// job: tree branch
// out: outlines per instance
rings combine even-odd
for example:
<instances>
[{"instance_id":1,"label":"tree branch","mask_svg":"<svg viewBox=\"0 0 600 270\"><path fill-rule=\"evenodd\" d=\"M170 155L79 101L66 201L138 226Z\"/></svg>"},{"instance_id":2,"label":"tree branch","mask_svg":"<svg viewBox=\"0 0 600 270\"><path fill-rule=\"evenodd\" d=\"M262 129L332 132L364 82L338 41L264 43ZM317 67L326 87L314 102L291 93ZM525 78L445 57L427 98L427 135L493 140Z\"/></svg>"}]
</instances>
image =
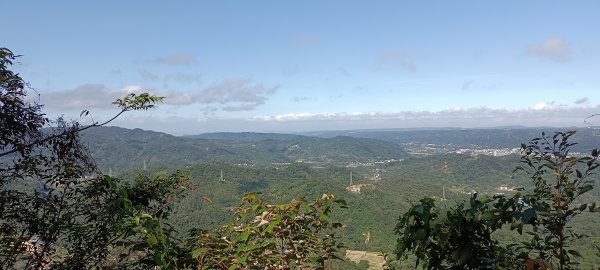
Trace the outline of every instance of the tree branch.
<instances>
[{"instance_id":1,"label":"tree branch","mask_svg":"<svg viewBox=\"0 0 600 270\"><path fill-rule=\"evenodd\" d=\"M67 134L68 130L63 131L63 132L46 137L42 139L37 140L28 144L23 147L25 149L38 145L51 140L57 138L61 137ZM98 127L103 126L111 122L128 110L124 109L123 108L120 112L108 120L100 124L97 123L93 123L84 127L77 129L76 132L80 132L88 129L94 127ZM2 153L0 153L0 157L2 157L19 151L18 149L14 148L10 150Z\"/></svg>"}]
</instances>

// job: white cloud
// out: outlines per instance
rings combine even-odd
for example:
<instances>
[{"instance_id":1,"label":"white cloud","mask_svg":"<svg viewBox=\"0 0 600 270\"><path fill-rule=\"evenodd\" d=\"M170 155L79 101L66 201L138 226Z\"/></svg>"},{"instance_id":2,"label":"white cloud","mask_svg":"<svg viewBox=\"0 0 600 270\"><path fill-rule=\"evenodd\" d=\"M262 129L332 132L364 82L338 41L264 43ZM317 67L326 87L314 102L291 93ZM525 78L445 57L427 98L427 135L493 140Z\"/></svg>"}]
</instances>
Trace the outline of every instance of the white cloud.
<instances>
[{"instance_id":1,"label":"white cloud","mask_svg":"<svg viewBox=\"0 0 600 270\"><path fill-rule=\"evenodd\" d=\"M141 93L143 91L143 87L138 85L131 85L123 87L121 91L119 92L124 92L128 94L133 93Z\"/></svg>"},{"instance_id":2,"label":"white cloud","mask_svg":"<svg viewBox=\"0 0 600 270\"><path fill-rule=\"evenodd\" d=\"M558 62L566 62L570 61L572 57L571 52L569 46L565 40L559 37L552 37L545 40L538 44L529 45L527 49L527 53L534 56L544 59L552 60Z\"/></svg>"},{"instance_id":3,"label":"white cloud","mask_svg":"<svg viewBox=\"0 0 600 270\"><path fill-rule=\"evenodd\" d=\"M40 102L50 108L55 109L76 109L78 110L96 108L107 108L112 107L112 102L118 98L120 98L130 91L134 91L139 88L136 86L132 86L119 90L113 90L106 88L106 86L102 84L85 84L72 89L60 91L44 92L40 92Z\"/></svg>"},{"instance_id":4,"label":"white cloud","mask_svg":"<svg viewBox=\"0 0 600 270\"><path fill-rule=\"evenodd\" d=\"M533 110L543 110L548 108L552 105L550 105L544 102L540 102L533 106L532 107Z\"/></svg>"},{"instance_id":5,"label":"white cloud","mask_svg":"<svg viewBox=\"0 0 600 270\"><path fill-rule=\"evenodd\" d=\"M130 128L136 127L176 134L196 134L204 132L229 131L234 132L250 131L263 132L284 132L326 130L339 130L381 128L453 127L472 128L477 127L519 126L542 127L562 127L585 126L584 119L600 111L600 106L590 107L571 107L557 106L553 109L535 110L527 108L518 110L494 109L484 107L467 109L459 108L437 111L362 112L349 112L337 113L333 112L313 113L307 112L255 117L248 119L226 119L215 117L212 113L216 108L206 112L203 117L187 117L169 116L161 117L130 114L118 119L114 124Z\"/></svg>"},{"instance_id":6,"label":"white cloud","mask_svg":"<svg viewBox=\"0 0 600 270\"><path fill-rule=\"evenodd\" d=\"M229 111L251 110L260 105L264 104L268 97L276 92L280 87L279 85L273 86L266 86L260 83L255 83L248 79L232 79L228 80L225 80L207 87L198 93L192 96L190 102L194 102L208 104L219 104L226 105L222 109Z\"/></svg>"},{"instance_id":7,"label":"white cloud","mask_svg":"<svg viewBox=\"0 0 600 270\"><path fill-rule=\"evenodd\" d=\"M387 127L396 127L400 125L410 127L445 126L458 126L467 127L513 125L551 126L556 125L581 125L586 117L600 110L600 106L592 107L571 107L542 102L530 108L522 109L494 109L485 107L473 108L455 108L438 111L409 111L387 112L349 112L295 113L275 115L254 116L251 120L259 122L277 122L281 123L290 122L343 122L350 126L354 125L353 122L367 126L371 123L387 123Z\"/></svg>"},{"instance_id":8,"label":"white cloud","mask_svg":"<svg viewBox=\"0 0 600 270\"><path fill-rule=\"evenodd\" d=\"M225 111L246 111L251 110L265 103L269 96L275 93L280 87L279 85L273 86L266 86L261 83L256 83L249 79L229 79L214 84L194 92L172 91L161 91L147 90L143 87L138 85L133 85L127 86L121 89L110 89L102 84L87 84L79 86L73 89L41 93L41 103L52 109L74 109L113 108L112 102L117 99L129 93L138 93L146 91L159 96L165 96L165 104L176 105L183 105L198 104L218 106Z\"/></svg>"}]
</instances>

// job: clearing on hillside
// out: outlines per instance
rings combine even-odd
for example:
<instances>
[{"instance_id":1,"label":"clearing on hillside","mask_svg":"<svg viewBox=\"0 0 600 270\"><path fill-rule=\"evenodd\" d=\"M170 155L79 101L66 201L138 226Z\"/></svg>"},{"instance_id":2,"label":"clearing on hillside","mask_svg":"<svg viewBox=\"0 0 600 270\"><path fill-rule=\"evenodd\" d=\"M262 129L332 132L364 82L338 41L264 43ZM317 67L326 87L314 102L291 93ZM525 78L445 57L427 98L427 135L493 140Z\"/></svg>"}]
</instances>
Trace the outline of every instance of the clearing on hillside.
<instances>
[{"instance_id":1,"label":"clearing on hillside","mask_svg":"<svg viewBox=\"0 0 600 270\"><path fill-rule=\"evenodd\" d=\"M384 270L383 265L385 264L385 260L384 256L380 253L352 250L346 250L345 258L353 262L358 263L363 260L368 261L369 265L368 270Z\"/></svg>"}]
</instances>

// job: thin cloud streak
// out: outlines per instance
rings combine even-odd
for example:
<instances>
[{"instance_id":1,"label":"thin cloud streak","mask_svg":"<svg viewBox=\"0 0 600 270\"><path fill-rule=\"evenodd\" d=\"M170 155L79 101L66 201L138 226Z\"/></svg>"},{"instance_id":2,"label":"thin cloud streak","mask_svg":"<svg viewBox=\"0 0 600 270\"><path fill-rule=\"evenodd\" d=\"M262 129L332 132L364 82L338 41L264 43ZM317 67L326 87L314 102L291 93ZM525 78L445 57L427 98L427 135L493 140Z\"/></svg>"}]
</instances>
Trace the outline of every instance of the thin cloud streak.
<instances>
[{"instance_id":1,"label":"thin cloud streak","mask_svg":"<svg viewBox=\"0 0 600 270\"><path fill-rule=\"evenodd\" d=\"M155 58L150 61L152 63L158 64L173 65L190 65L195 64L198 62L196 58L193 54L187 53L173 53L168 55Z\"/></svg>"},{"instance_id":2,"label":"thin cloud streak","mask_svg":"<svg viewBox=\"0 0 600 270\"><path fill-rule=\"evenodd\" d=\"M542 59L546 59L561 63L568 62L572 59L572 55L571 50L567 42L563 38L557 37L552 37L545 40L538 44L529 45L527 49L528 54Z\"/></svg>"}]
</instances>

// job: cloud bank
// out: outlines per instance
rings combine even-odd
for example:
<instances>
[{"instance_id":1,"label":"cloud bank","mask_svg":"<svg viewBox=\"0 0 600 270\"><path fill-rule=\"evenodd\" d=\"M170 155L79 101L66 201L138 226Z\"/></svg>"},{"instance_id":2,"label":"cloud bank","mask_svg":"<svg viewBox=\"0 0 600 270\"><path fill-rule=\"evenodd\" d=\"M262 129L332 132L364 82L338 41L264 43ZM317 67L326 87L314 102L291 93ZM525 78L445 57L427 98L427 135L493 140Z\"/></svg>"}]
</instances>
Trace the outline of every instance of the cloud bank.
<instances>
[{"instance_id":1,"label":"cloud bank","mask_svg":"<svg viewBox=\"0 0 600 270\"><path fill-rule=\"evenodd\" d=\"M172 105L183 105L200 104L208 106L210 105L214 106L219 105L219 108L224 111L246 111L251 110L265 103L269 96L275 93L280 87L279 85L273 86L266 86L261 83L256 83L249 79L229 79L214 84L197 91L160 91L148 90L154 94L166 97L165 104ZM121 89L110 89L102 84L85 84L69 90L47 92L41 94L41 102L51 109L75 109L112 108L112 102L118 98L121 98L128 93L147 91L142 86L128 86Z\"/></svg>"},{"instance_id":2,"label":"cloud bank","mask_svg":"<svg viewBox=\"0 0 600 270\"><path fill-rule=\"evenodd\" d=\"M348 113L298 113L267 116L260 116L247 119L229 119L205 117L201 118L175 116L160 118L135 115L127 115L116 120L115 124L129 128L136 127L169 133L177 135L224 131L229 132L295 132L325 130L347 130L354 129L401 128L454 127L471 128L509 126L549 127L560 127L589 126L583 122L585 118L600 111L600 106L587 107L548 106L542 109L536 109L530 108L517 110L493 109L484 107L467 109L451 109L434 112L428 111L423 111ZM596 118L587 119L593 125L600 125L600 120Z\"/></svg>"},{"instance_id":3,"label":"cloud bank","mask_svg":"<svg viewBox=\"0 0 600 270\"><path fill-rule=\"evenodd\" d=\"M60 91L42 92L40 96L41 103L50 108L55 109L75 109L79 110L97 108L105 108L114 107L110 104L118 98L121 98L129 92L133 92L138 87L132 86L117 90L109 89L103 84L85 84L72 89Z\"/></svg>"},{"instance_id":4,"label":"cloud bank","mask_svg":"<svg viewBox=\"0 0 600 270\"><path fill-rule=\"evenodd\" d=\"M371 123L385 123L384 127L433 127L446 126L469 127L514 125L537 126L563 126L584 125L583 119L595 113L600 112L600 106L591 107L587 106L572 107L543 102L526 109L496 109L484 107L463 109L449 109L438 111L410 111L388 112L347 112L335 113L331 112L317 113L295 113L252 117L251 121L262 122L282 123L291 122L344 122L350 125L354 122L367 126Z\"/></svg>"},{"instance_id":5,"label":"cloud bank","mask_svg":"<svg viewBox=\"0 0 600 270\"><path fill-rule=\"evenodd\" d=\"M280 87L279 85L270 87L259 83L255 83L249 79L232 79L222 81L212 85L196 93L185 93L171 92L166 94L168 104L183 105L196 103L205 104L221 104L224 111L246 111L251 110L265 103L269 96L275 93Z\"/></svg>"}]
</instances>

